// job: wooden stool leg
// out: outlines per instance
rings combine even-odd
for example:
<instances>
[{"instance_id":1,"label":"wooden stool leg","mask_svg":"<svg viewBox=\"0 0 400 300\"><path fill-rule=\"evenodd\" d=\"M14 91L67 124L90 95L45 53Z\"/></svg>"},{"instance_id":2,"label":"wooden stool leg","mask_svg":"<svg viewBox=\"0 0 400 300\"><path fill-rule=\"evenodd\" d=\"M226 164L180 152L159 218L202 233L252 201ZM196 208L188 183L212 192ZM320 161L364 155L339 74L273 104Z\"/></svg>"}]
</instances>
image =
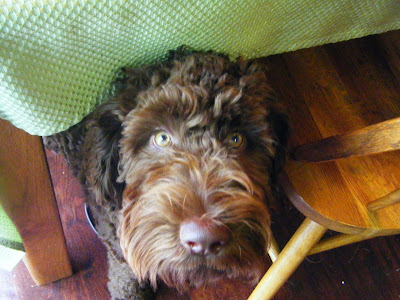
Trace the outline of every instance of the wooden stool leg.
<instances>
[{"instance_id":1,"label":"wooden stool leg","mask_svg":"<svg viewBox=\"0 0 400 300\"><path fill-rule=\"evenodd\" d=\"M276 261L271 266L255 289L248 299L249 300L264 300L271 299L296 269L305 258L310 250L321 238L327 229L311 220L306 218L293 236L279 255Z\"/></svg>"},{"instance_id":2,"label":"wooden stool leg","mask_svg":"<svg viewBox=\"0 0 400 300\"><path fill-rule=\"evenodd\" d=\"M400 202L400 189L398 189L372 202L367 205L367 209L372 212L375 212L388 206L393 205Z\"/></svg>"},{"instance_id":3,"label":"wooden stool leg","mask_svg":"<svg viewBox=\"0 0 400 300\"><path fill-rule=\"evenodd\" d=\"M274 236L271 237L271 242L269 250L268 248L268 253L272 262L275 262L278 256L279 256L280 250L278 245Z\"/></svg>"},{"instance_id":4,"label":"wooden stool leg","mask_svg":"<svg viewBox=\"0 0 400 300\"><path fill-rule=\"evenodd\" d=\"M316 244L310 251L309 254L310 255L326 251L354 243L359 242L376 237L383 235L378 233L377 234L363 235L361 235L339 234L333 237L325 239Z\"/></svg>"},{"instance_id":5,"label":"wooden stool leg","mask_svg":"<svg viewBox=\"0 0 400 300\"><path fill-rule=\"evenodd\" d=\"M35 283L41 285L72 275L72 270L67 250L66 244L55 198L41 138L37 136L32 136L23 131L16 128L4 120L0 120L0 176L3 176L6 185L5 196L1 204L20 233L26 252L25 263Z\"/></svg>"}]
</instances>

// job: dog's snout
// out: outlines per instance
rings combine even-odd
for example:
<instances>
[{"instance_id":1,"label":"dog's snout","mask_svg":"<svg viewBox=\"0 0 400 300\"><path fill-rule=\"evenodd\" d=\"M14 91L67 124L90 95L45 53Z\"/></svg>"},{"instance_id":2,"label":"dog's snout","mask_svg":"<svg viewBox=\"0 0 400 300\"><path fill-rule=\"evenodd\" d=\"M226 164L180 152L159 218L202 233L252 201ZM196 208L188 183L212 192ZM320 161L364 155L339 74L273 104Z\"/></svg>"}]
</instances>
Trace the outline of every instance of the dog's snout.
<instances>
[{"instance_id":1,"label":"dog's snout","mask_svg":"<svg viewBox=\"0 0 400 300\"><path fill-rule=\"evenodd\" d=\"M190 254L199 255L213 255L217 254L228 244L230 237L229 230L225 227L220 225L209 219L192 218L194 219L187 220L183 222L180 228L180 239L181 243Z\"/></svg>"}]
</instances>

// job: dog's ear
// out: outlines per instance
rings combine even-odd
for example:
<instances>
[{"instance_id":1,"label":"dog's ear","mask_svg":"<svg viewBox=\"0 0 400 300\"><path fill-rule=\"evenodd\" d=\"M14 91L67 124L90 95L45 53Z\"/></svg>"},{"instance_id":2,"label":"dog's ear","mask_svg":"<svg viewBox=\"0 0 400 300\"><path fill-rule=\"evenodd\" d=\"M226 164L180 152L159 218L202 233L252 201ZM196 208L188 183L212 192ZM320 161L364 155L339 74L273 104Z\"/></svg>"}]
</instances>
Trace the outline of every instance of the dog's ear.
<instances>
[{"instance_id":1,"label":"dog's ear","mask_svg":"<svg viewBox=\"0 0 400 300\"><path fill-rule=\"evenodd\" d=\"M238 60L239 71L241 76L240 83L244 88L244 91L249 94L253 98L262 98L262 101L266 107L268 112L265 120L269 127L270 128L269 133L272 137L273 142L271 152L272 155L273 167L271 171L271 180L274 181L284 165L286 157L286 151L290 129L288 117L284 107L277 99L276 95L267 80L268 68L266 62L260 59L249 61L247 61L240 58Z\"/></svg>"},{"instance_id":2,"label":"dog's ear","mask_svg":"<svg viewBox=\"0 0 400 300\"><path fill-rule=\"evenodd\" d=\"M122 136L122 123L129 112L136 107L136 95L143 90L154 84L156 80L161 80L164 75L158 72L159 66L155 65L141 69L126 68L123 76L113 84L114 89L118 90L117 94L109 100L103 103L81 121L67 130L44 138L45 146L57 153L63 154L75 176L77 176L88 193L89 199L93 199L100 205L113 209L120 208L122 200L122 194L125 184L117 181L118 175L118 167L120 159L119 149L119 143Z\"/></svg>"},{"instance_id":3,"label":"dog's ear","mask_svg":"<svg viewBox=\"0 0 400 300\"><path fill-rule=\"evenodd\" d=\"M120 208L122 199L122 193L124 188L124 184L117 181L118 176L119 154L119 142L121 138L122 124L124 113L119 102L114 100L105 103L99 107L86 119L82 125L85 128L86 134L84 145L82 149L82 171L79 176L83 184L94 197L97 204L113 209Z\"/></svg>"},{"instance_id":4,"label":"dog's ear","mask_svg":"<svg viewBox=\"0 0 400 300\"><path fill-rule=\"evenodd\" d=\"M79 123L62 132L43 138L45 147L64 156L68 164L74 175L78 177L88 194L88 198L94 200L99 204L113 209L120 206L122 196L123 184L117 182L119 157L119 140L121 137L121 123L120 116L121 110L116 102L109 101L101 105Z\"/></svg>"},{"instance_id":5,"label":"dog's ear","mask_svg":"<svg viewBox=\"0 0 400 300\"><path fill-rule=\"evenodd\" d=\"M86 136L84 144L86 148L82 152L85 157L83 160L85 170L81 175L81 180L95 197L97 203L101 205L119 209L122 203L122 194L126 183L117 181L120 161L120 140L122 137L122 124L126 117L137 105L137 96L140 92L149 88L157 86L163 83L169 75L170 67L168 63L156 63L142 68L123 68L124 74L121 79L114 83L114 88L119 91L112 99L104 103L97 108L84 120L84 129Z\"/></svg>"},{"instance_id":6,"label":"dog's ear","mask_svg":"<svg viewBox=\"0 0 400 300\"><path fill-rule=\"evenodd\" d=\"M284 108L279 104L275 102L277 100L272 100L276 103L271 104L269 113L267 117L267 123L271 125L273 136L275 148L275 153L273 161L273 169L271 173L271 181L275 182L283 167L286 159L287 151L287 145L290 132L289 120Z\"/></svg>"}]
</instances>

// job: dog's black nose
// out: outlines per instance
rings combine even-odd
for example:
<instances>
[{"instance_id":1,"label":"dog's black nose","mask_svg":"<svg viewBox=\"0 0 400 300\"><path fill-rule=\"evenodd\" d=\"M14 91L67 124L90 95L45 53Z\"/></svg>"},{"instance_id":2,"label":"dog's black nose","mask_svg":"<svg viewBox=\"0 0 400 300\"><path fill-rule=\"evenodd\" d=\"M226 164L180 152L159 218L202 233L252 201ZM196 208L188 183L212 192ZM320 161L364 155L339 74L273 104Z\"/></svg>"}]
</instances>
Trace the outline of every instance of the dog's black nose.
<instances>
[{"instance_id":1,"label":"dog's black nose","mask_svg":"<svg viewBox=\"0 0 400 300\"><path fill-rule=\"evenodd\" d=\"M192 219L183 222L180 228L180 239L181 243L191 254L198 255L211 255L219 253L229 242L230 236L228 229L224 226L222 226L209 219L192 218Z\"/></svg>"}]
</instances>

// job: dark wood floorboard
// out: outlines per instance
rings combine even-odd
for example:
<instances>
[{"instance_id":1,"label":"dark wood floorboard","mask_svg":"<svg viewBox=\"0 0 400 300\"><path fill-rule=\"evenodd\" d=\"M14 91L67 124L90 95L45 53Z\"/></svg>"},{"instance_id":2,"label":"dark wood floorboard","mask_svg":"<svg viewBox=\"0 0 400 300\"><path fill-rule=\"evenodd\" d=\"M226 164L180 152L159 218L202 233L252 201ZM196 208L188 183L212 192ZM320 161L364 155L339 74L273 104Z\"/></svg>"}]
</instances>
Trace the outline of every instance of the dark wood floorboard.
<instances>
[{"instance_id":1,"label":"dark wood floorboard","mask_svg":"<svg viewBox=\"0 0 400 300\"><path fill-rule=\"evenodd\" d=\"M400 31L395 31L376 36L371 36L351 41L317 47L284 54L271 56L265 59L270 69L270 80L280 98L295 97L300 94L304 97L314 97L312 88L305 89L299 76L305 72L306 76L323 76L336 79L326 83L325 89L338 92L345 91L357 106L359 97L369 97L378 115L388 118L395 117L387 112L379 110L380 94L400 102ZM387 300L400 299L400 236L378 238L311 256L302 264L276 296L274 300L297 299L315 300L358 299L369 300L382 299ZM109 299L107 288L107 266L104 248L87 223L83 207L83 195L78 183L70 174L62 158L47 151L49 164L70 255L75 273L73 276L48 285L39 287L34 284L22 261L12 272L0 271L0 299ZM232 281L225 281L214 286L194 290L185 295L179 295L172 289L162 288L158 293L158 299L246 299L253 288L243 283ZM273 212L273 230L280 246L284 245L302 221L302 217L282 195L282 205ZM317 54L321 63L318 67L311 65L307 66L307 59ZM327 72L334 69L334 75ZM309 68L303 71L302 67Z\"/></svg>"}]
</instances>

